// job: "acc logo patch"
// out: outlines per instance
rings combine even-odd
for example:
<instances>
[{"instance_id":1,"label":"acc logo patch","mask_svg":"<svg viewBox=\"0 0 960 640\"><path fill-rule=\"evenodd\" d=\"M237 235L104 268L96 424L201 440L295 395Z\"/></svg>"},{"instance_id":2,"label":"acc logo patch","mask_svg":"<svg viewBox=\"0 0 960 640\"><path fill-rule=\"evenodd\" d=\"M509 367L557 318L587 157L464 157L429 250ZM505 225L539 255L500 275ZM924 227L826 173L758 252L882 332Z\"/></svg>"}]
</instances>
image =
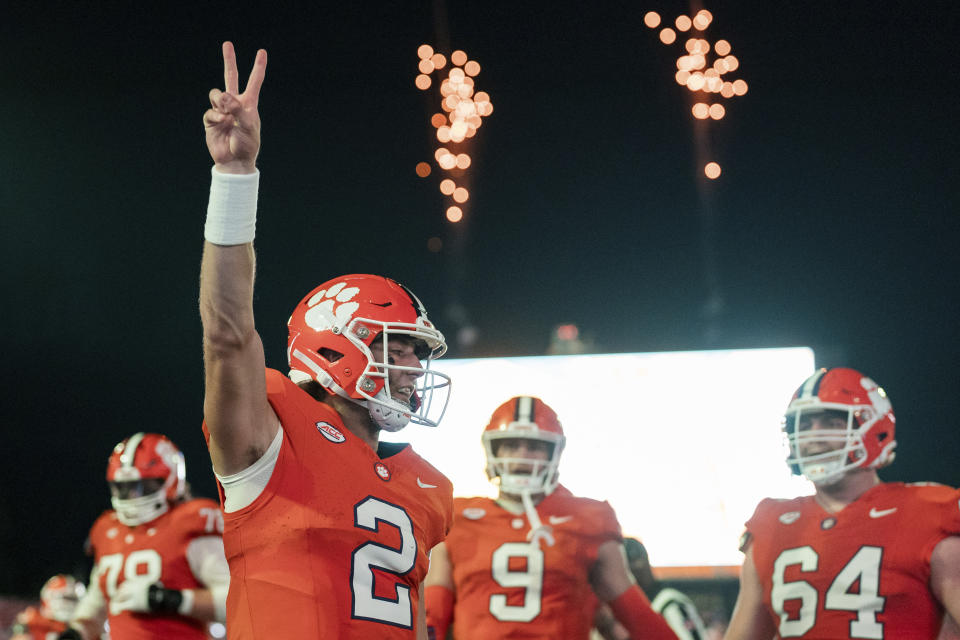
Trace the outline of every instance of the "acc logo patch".
<instances>
[{"instance_id":1,"label":"acc logo patch","mask_svg":"<svg viewBox=\"0 0 960 640\"><path fill-rule=\"evenodd\" d=\"M788 525L793 523L797 521L801 514L797 511L793 511L784 513L779 516L778 519L781 523Z\"/></svg>"},{"instance_id":2,"label":"acc logo patch","mask_svg":"<svg viewBox=\"0 0 960 640\"><path fill-rule=\"evenodd\" d=\"M346 439L345 435L339 430L328 422L320 421L316 423L317 430L328 440L335 443L343 443Z\"/></svg>"},{"instance_id":3,"label":"acc logo patch","mask_svg":"<svg viewBox=\"0 0 960 640\"><path fill-rule=\"evenodd\" d=\"M385 481L389 481L391 476L390 470L381 462L377 462L374 466L375 471L377 475L381 480Z\"/></svg>"},{"instance_id":4,"label":"acc logo patch","mask_svg":"<svg viewBox=\"0 0 960 640\"><path fill-rule=\"evenodd\" d=\"M473 520L478 520L485 516L486 512L485 509L476 507L468 507L463 510L462 514L465 518Z\"/></svg>"}]
</instances>

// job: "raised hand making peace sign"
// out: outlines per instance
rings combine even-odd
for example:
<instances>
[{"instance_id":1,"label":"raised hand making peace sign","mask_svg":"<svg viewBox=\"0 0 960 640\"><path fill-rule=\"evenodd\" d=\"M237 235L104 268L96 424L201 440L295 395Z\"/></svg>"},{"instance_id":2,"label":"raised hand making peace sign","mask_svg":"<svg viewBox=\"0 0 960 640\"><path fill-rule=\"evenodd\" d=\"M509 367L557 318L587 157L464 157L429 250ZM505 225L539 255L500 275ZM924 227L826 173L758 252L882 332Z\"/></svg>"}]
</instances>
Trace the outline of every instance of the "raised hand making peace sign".
<instances>
[{"instance_id":1,"label":"raised hand making peace sign","mask_svg":"<svg viewBox=\"0 0 960 640\"><path fill-rule=\"evenodd\" d=\"M227 40L222 46L224 65L225 91L214 88L209 93L211 108L205 112L203 119L208 149L220 173L250 173L254 171L260 144L260 120L257 108L260 89L264 79L268 53L262 49L258 50L255 61L243 93L239 93L237 64L233 44Z\"/></svg>"}]
</instances>

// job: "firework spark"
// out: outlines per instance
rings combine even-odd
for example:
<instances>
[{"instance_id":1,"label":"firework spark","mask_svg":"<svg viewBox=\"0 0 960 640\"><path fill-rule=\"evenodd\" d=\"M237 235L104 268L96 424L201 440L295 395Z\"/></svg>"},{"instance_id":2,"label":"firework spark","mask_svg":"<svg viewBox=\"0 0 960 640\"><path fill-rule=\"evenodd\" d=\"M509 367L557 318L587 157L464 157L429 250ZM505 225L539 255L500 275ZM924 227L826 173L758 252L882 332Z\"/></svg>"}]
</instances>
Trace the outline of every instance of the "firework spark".
<instances>
[{"instance_id":1,"label":"firework spark","mask_svg":"<svg viewBox=\"0 0 960 640\"><path fill-rule=\"evenodd\" d=\"M481 65L475 60L470 59L464 50L455 50L449 56L450 66L447 70L447 57L436 51L428 44L423 44L417 49L418 59L417 69L419 73L415 78L415 86L419 89L425 91L436 85L438 89L438 105L440 110L431 117L430 121L435 130L435 137L439 144L434 155L434 161L441 171L448 172L448 176L441 179L439 187L442 194L457 204L450 203L446 211L446 218L451 222L459 222L463 217L464 211L461 206L468 202L470 194L466 185L466 172L472 164L472 159L468 152L469 143L483 123L483 119L493 113L493 105L488 94L483 91L476 91L476 76L481 72ZM431 171L424 172L421 166L429 163L418 163L417 176L427 177Z\"/></svg>"},{"instance_id":2,"label":"firework spark","mask_svg":"<svg viewBox=\"0 0 960 640\"><path fill-rule=\"evenodd\" d=\"M678 37L678 33L698 32L701 36L713 22L713 16L708 10L701 10L692 17L685 15L677 16L673 23L676 31L668 25L661 28L658 34L660 41L668 46L681 41L685 50L676 60L675 81L694 94L695 101L691 109L692 116L699 120L722 120L728 110L720 101L745 95L749 89L744 79L732 79L726 75L738 70L740 64L738 58L731 54L732 48L728 40L718 39L712 43L707 39L692 33L685 41ZM655 30L665 23L659 13L651 10L644 15L644 25ZM703 173L711 180L718 178L722 171L718 163L712 161L705 164Z\"/></svg>"}]
</instances>

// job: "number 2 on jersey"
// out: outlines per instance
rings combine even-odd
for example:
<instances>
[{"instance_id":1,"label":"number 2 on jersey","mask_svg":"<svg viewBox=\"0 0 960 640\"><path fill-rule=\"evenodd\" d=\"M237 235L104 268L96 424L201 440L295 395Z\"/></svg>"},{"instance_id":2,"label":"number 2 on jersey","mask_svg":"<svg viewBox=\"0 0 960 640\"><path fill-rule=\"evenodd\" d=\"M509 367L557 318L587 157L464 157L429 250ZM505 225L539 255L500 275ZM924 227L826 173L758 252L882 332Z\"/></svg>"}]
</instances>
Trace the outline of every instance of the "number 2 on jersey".
<instances>
[{"instance_id":1,"label":"number 2 on jersey","mask_svg":"<svg viewBox=\"0 0 960 640\"><path fill-rule=\"evenodd\" d=\"M499 586L510 588L524 587L523 605L508 605L506 594L495 594L490 596L489 607L491 613L497 620L516 622L531 622L541 611L541 603L544 567L544 553L538 546L527 543L509 542L497 548L492 555L492 576ZM510 570L509 563L511 558L521 558L525 560L525 568L521 570Z\"/></svg>"},{"instance_id":2,"label":"number 2 on jersey","mask_svg":"<svg viewBox=\"0 0 960 640\"><path fill-rule=\"evenodd\" d=\"M412 522L408 514L401 508L370 496L355 505L355 527L376 532L382 522L397 528L400 535L400 548L391 548L370 541L354 550L351 569L352 579L351 588L353 604L353 617L412 629L412 608L409 586L395 585L396 599L385 599L375 595L373 567L398 576L408 573L415 568L417 545Z\"/></svg>"},{"instance_id":3,"label":"number 2 on jersey","mask_svg":"<svg viewBox=\"0 0 960 640\"><path fill-rule=\"evenodd\" d=\"M849 622L849 638L880 640L884 639L883 624L877 621L876 614L884 609L885 598L879 595L879 580L883 549L875 546L862 546L836 576L825 594L824 609L856 612L858 616ZM780 618L779 635L784 638L801 636L816 625L819 593L809 582L802 580L784 582L786 568L798 564L802 573L817 571L820 557L811 546L783 550L774 563L771 605ZM791 600L800 600L799 615L793 620L785 608L785 603Z\"/></svg>"}]
</instances>

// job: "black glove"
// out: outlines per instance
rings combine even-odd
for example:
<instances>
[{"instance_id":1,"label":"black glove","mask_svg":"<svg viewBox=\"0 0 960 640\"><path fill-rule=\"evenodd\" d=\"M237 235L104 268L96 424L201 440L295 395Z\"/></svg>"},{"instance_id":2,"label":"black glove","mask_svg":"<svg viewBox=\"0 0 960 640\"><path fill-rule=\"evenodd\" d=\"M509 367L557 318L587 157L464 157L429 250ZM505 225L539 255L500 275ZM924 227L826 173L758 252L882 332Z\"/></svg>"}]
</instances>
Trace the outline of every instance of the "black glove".
<instances>
[{"instance_id":1,"label":"black glove","mask_svg":"<svg viewBox=\"0 0 960 640\"><path fill-rule=\"evenodd\" d=\"M83 640L82 636L76 629L72 628L68 628L68 629L60 633L56 640Z\"/></svg>"},{"instance_id":2,"label":"black glove","mask_svg":"<svg viewBox=\"0 0 960 640\"><path fill-rule=\"evenodd\" d=\"M148 590L147 602L151 612L164 613L177 613L183 601L183 596L180 590L164 588L160 583L151 584Z\"/></svg>"}]
</instances>

